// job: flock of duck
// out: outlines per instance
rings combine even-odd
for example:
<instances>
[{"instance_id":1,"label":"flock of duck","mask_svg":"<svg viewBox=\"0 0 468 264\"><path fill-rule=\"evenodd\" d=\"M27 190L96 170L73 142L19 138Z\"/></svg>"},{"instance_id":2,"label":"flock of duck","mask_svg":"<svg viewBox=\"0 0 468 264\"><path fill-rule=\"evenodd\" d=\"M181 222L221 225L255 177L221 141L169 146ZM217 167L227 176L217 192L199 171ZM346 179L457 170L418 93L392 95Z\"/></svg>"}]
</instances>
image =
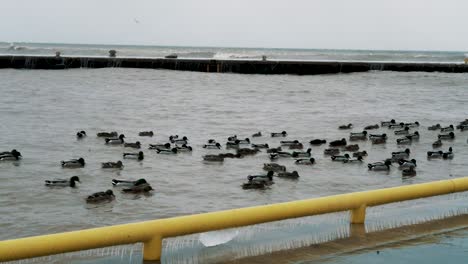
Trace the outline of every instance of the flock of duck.
<instances>
[{"instance_id":1,"label":"flock of duck","mask_svg":"<svg viewBox=\"0 0 468 264\"><path fill-rule=\"evenodd\" d=\"M280 140L280 146L271 147L266 143L260 144L252 143L250 138L239 138L235 135L227 138L225 149L234 149L236 153L230 152L204 155L203 160L207 162L222 162L227 158L235 159L257 154L261 149L265 149L271 162L263 164L263 169L268 173L257 175L249 175L246 182L241 185L243 189L263 189L274 184L274 177L281 177L293 179L299 178L299 173L295 171L288 171L286 166L273 162L283 158L294 159L296 165L312 165L317 162L312 156L312 148L302 151L305 144L297 140ZM324 149L324 155L330 155L330 161L348 163L363 163L368 152L361 150L358 144L348 144L348 141L361 141L370 140L372 144L386 144L388 138L386 133L380 134L371 134L368 130L387 128L402 137L395 140L398 145L408 144L419 139L420 135L418 131L411 131L419 127L419 122L405 123L398 123L393 119L389 121L383 121L379 124L365 126L362 132L349 132L349 139L344 138L328 142L329 148ZM410 158L412 151L408 148L403 151L393 152L389 158L382 161L370 163L366 166L372 171L389 171L393 163L397 163L403 177L411 177L416 175L417 160ZM176 155L181 152L189 152L194 149L189 144L189 140L186 136L170 135L168 143L149 144L149 149L154 150L159 154ZM439 124L428 127L428 130L439 130L440 132L432 145L433 149L441 148L444 140L453 140L455 136L454 129L468 130L468 118L456 126L450 125L444 128ZM111 183L115 187L121 187L121 191L125 193L146 193L154 190L145 179L131 180L113 179ZM104 143L110 145L121 145L126 148L140 149L142 146L140 142L125 142L125 135L114 132L98 132L97 137L104 139ZM115 199L114 192L110 189L105 191L94 193L85 198L87 203L96 203ZM57 179L45 181L45 185L51 187L76 187L76 182L81 183L78 176L74 176L69 179ZM451 159L455 156L451 146L448 151L436 150L427 151L427 159ZM86 165L85 158L79 158L60 162L62 168L81 168ZM21 160L22 154L14 148L12 151L0 152L0 161ZM121 155L123 159L133 159L141 161L145 157L143 151L125 152ZM124 165L122 161L106 162L101 163L102 169L123 169ZM221 150L224 145L210 138L202 147L206 149ZM310 146L317 146L328 143L326 139L313 139L308 142ZM284 138L289 135L286 131L269 133L272 138ZM155 134L151 131L143 131L138 134L142 137L151 137ZM86 131L79 131L76 135L77 139L83 139L87 137ZM348 124L337 127L341 130L349 130L353 128L353 124ZM252 133L252 140L263 136L262 132ZM341 155L340 152L349 152ZM286 148L293 151L285 151Z\"/></svg>"}]
</instances>

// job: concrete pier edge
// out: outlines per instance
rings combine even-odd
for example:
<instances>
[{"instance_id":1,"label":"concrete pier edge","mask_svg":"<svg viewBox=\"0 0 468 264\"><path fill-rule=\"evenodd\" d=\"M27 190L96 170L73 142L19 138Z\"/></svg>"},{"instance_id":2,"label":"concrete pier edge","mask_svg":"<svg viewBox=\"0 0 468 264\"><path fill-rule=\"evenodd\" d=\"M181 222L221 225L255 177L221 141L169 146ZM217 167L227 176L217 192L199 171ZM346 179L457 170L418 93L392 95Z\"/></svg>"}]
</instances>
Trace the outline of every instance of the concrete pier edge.
<instances>
[{"instance_id":1,"label":"concrete pier edge","mask_svg":"<svg viewBox=\"0 0 468 264\"><path fill-rule=\"evenodd\" d=\"M162 69L186 71L252 74L287 74L304 75L344 73L374 71L427 72L464 73L468 72L468 64L460 63L405 62L372 62L350 61L297 61L275 60L226 60L204 59L191 59L149 58L127 57L104 57L52 56L0 55L0 68L29 69L59 69L82 68L104 68L108 67Z\"/></svg>"}]
</instances>

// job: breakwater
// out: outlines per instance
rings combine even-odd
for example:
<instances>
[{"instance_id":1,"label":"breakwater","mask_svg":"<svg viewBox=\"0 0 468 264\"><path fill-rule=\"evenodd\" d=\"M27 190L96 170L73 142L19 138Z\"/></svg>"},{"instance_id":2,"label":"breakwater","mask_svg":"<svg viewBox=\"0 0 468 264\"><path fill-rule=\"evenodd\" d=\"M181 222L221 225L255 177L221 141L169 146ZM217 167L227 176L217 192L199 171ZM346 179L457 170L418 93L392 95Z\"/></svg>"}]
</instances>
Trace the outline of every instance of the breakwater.
<instances>
[{"instance_id":1,"label":"breakwater","mask_svg":"<svg viewBox=\"0 0 468 264\"><path fill-rule=\"evenodd\" d=\"M254 74L296 74L301 75L324 74L362 72L376 70L380 71L421 72L433 72L464 73L468 72L468 64L444 63L393 62L374 62L330 61L295 61L261 60L225 60L203 59L188 59L117 57L80 57L48 56L24 56L2 55L0 58L0 68L31 69L58 69L81 68L101 68L110 67L133 68L166 69L173 70L207 72Z\"/></svg>"}]
</instances>

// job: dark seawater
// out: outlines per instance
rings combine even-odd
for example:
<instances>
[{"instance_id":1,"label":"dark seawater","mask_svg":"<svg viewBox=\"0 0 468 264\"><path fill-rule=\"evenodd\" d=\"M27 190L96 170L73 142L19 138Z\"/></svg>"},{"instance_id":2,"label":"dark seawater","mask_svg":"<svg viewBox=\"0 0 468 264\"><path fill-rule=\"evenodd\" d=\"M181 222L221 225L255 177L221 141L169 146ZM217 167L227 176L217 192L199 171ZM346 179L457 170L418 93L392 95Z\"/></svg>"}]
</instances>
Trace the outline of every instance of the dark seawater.
<instances>
[{"instance_id":1,"label":"dark seawater","mask_svg":"<svg viewBox=\"0 0 468 264\"><path fill-rule=\"evenodd\" d=\"M108 56L108 51L112 49L117 50L117 56L128 57L163 57L167 55L175 53L181 58L228 59L261 59L263 55L274 60L286 60L353 61L381 61L426 62L453 63L463 63L464 58L468 52L460 51L401 51L397 50L389 51L361 50L342 50L308 49L236 48L210 47L187 47L165 46L143 46L109 45L61 44L35 43L12 43L0 42L0 55L6 54L29 55L55 55L55 51L60 51L63 56Z\"/></svg>"}]
</instances>

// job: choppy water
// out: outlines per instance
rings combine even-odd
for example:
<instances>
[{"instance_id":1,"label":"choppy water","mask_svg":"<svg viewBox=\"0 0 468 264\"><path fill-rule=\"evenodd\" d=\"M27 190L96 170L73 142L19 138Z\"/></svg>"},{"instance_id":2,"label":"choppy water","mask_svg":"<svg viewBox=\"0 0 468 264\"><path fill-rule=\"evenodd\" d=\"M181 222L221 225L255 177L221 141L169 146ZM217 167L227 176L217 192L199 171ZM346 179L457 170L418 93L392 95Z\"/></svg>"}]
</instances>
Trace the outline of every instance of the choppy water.
<instances>
[{"instance_id":1,"label":"choppy water","mask_svg":"<svg viewBox=\"0 0 468 264\"><path fill-rule=\"evenodd\" d=\"M425 152L431 150L438 131L427 131L427 126L437 123L444 125L454 124L468 117L467 74L373 72L331 75L303 76L280 75L276 76L198 73L157 70L108 68L104 69L79 69L59 71L0 70L0 146L2 151L14 148L20 150L24 157L19 163L0 162L0 239L5 239L204 212L302 199L314 197L467 176L467 132L456 132L456 140L444 142L443 151L453 146L456 157L452 160L426 160ZM268 190L243 190L240 186L249 174L262 173L262 164L270 161L265 152L238 160L227 160L222 164L207 164L202 162L202 155L219 151L201 149L209 137L224 143L228 136L235 134L245 138L258 131L267 132L289 131L288 139L297 139L306 142L314 138L338 139L348 136L349 131L338 130L337 125L353 122L356 131L361 131L363 126L392 118L405 122L420 121L421 139L410 146L414 156L418 161L418 176L408 180L402 180L400 171L394 167L390 173L369 172L366 165L334 163L322 153L325 146L311 148L317 164L313 166L297 166L289 159L279 160L291 170L297 170L301 176L299 180L274 179L276 183ZM140 196L117 193L115 201L101 206L88 206L83 199L91 193L111 188L111 178L146 178L156 190L151 196ZM133 151L119 146L106 146L103 140L95 137L95 132L116 130L125 134L129 142L142 141L146 157L143 161L124 160L125 167L122 171L102 170L99 163L122 159L122 152ZM159 155L146 148L149 143L164 143L171 134L187 135L195 151L171 156ZM361 148L369 152L366 162L379 161L388 157L392 151L402 150L409 146L397 146L395 142L396 136L385 128L374 132L387 132L389 139L387 145L372 145L368 142L359 142ZM68 178L78 174L83 182L78 188L51 189L44 186L44 180L56 178ZM59 161L83 156L87 163L84 169L61 169ZM277 145L282 138L260 137L253 142ZM153 130L157 133L153 138L137 137L138 131ZM83 140L77 141L74 134L80 130L86 130L89 136Z\"/></svg>"},{"instance_id":2,"label":"choppy water","mask_svg":"<svg viewBox=\"0 0 468 264\"><path fill-rule=\"evenodd\" d=\"M12 43L0 42L0 54L33 55L55 55L55 51L59 51L65 56L108 56L108 51L112 49L117 50L117 56L142 57L163 57L167 55L175 53L181 58L239 59L261 59L264 54L270 59L285 60L309 60L370 61L439 62L462 63L468 51L406 51L392 50L388 51L368 50L335 50L313 49L249 48L198 47L153 46L100 45L68 44L32 43Z\"/></svg>"}]
</instances>

